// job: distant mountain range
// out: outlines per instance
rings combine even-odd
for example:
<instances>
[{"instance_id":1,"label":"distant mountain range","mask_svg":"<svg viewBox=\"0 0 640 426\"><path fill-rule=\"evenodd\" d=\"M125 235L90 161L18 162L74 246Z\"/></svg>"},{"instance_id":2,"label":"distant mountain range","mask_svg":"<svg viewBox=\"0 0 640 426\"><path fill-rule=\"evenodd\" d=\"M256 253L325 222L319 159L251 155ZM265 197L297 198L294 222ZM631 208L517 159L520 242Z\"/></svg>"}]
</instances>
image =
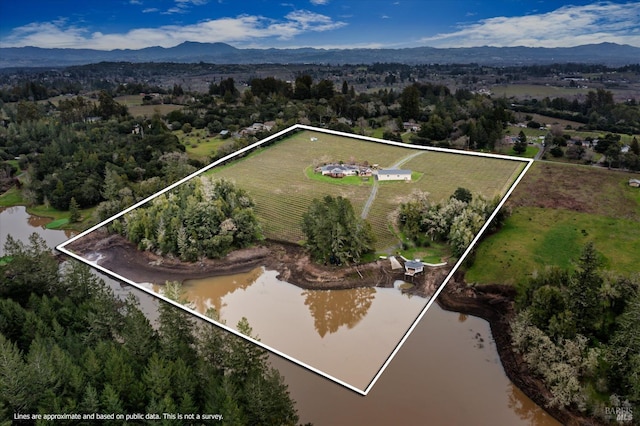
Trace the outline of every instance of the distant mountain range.
<instances>
[{"instance_id":1,"label":"distant mountain range","mask_svg":"<svg viewBox=\"0 0 640 426\"><path fill-rule=\"evenodd\" d=\"M172 48L152 47L137 50L121 49L108 51L84 49L22 47L18 48L0 48L0 68L25 67L52 67L78 65L107 61L112 62L161 62L235 64L270 63L285 64L289 63L342 64L369 64L378 62L416 64L428 64L475 63L489 65L527 65L557 63L585 63L618 66L640 63L640 48L627 45L608 43L594 44L565 48L493 47L447 48L422 47L398 49L323 49L311 48L289 49L241 49L222 43L207 43L185 42Z\"/></svg>"}]
</instances>

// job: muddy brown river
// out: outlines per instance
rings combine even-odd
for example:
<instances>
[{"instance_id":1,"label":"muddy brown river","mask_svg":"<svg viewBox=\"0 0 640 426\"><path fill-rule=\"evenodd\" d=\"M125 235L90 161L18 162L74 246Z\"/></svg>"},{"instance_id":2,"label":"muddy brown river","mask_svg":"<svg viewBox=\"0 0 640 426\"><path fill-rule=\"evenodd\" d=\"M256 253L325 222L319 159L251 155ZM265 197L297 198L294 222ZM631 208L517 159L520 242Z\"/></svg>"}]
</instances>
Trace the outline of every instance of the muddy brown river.
<instances>
[{"instance_id":1,"label":"muddy brown river","mask_svg":"<svg viewBox=\"0 0 640 426\"><path fill-rule=\"evenodd\" d=\"M271 363L284 376L292 397L296 400L301 423L311 422L315 425L538 425L546 426L559 424L510 383L502 368L486 320L444 311L434 304L420 322L367 396L363 396L275 355L270 356ZM343 330L367 326L369 316L375 317L376 302L384 298L378 288L370 304L371 294L331 296L319 295L310 298L308 305L304 304L309 296L301 296L300 306L292 321L309 321L311 333L324 338L339 335ZM41 223L29 217L21 206L0 211L0 254L7 234L25 241L32 232L39 232L51 246L64 241L68 238L63 232L43 229ZM157 301L146 293L106 278L119 296L133 291L140 298L143 311L153 319L157 316ZM223 313L233 299L250 290L251 285L244 289L237 289L237 284L231 283L218 303L215 296L206 302ZM341 308L346 300L360 299L363 313ZM377 332L372 325L369 340L362 345L372 344ZM321 315L326 308L331 310L331 316ZM344 353L337 353L337 359L349 356ZM258 323L250 323L255 331L259 329ZM366 353L362 361L367 364ZM394 296L405 296L390 292Z\"/></svg>"},{"instance_id":2,"label":"muddy brown river","mask_svg":"<svg viewBox=\"0 0 640 426\"><path fill-rule=\"evenodd\" d=\"M424 307L427 299L415 296L410 297L393 288L361 288L345 290L305 290L276 278L277 272L257 268L247 273L184 281L185 299L193 301L193 308L204 314L210 308L215 308L221 320L232 327L245 316L255 333L266 345L287 355L312 368L362 391L366 389ZM154 292L162 291L162 286L153 286Z\"/></svg>"}]
</instances>

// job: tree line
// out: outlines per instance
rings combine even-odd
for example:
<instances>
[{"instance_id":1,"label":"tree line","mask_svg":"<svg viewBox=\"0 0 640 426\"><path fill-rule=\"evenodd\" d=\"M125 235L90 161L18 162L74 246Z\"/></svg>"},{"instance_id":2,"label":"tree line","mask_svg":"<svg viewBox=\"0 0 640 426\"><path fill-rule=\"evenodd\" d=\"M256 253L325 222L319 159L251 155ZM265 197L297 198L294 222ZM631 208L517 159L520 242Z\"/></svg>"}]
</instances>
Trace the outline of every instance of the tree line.
<instances>
[{"instance_id":1,"label":"tree line","mask_svg":"<svg viewBox=\"0 0 640 426\"><path fill-rule=\"evenodd\" d=\"M283 378L269 364L264 350L210 324L196 322L192 316L167 303L160 303L156 327L146 318L133 294L122 300L84 264L68 260L61 269L41 238L34 234L27 245L8 237L4 250L10 261L0 264L0 419L12 419L14 413L101 413L105 414L152 413L223 414L224 422L234 425L259 424L296 425L298 417ZM175 301L182 301L180 284L166 283L164 294ZM248 335L253 331L244 318L238 325L238 330ZM162 424L183 424L184 420L164 419ZM111 420L106 424L122 424L122 420Z\"/></svg>"},{"instance_id":2,"label":"tree line","mask_svg":"<svg viewBox=\"0 0 640 426\"><path fill-rule=\"evenodd\" d=\"M455 257L461 256L481 229L497 206L498 199L488 200L481 196L475 196L465 188L459 188L447 199L434 204L429 198L429 194L422 191L414 191L405 202L401 203L395 213L397 224L404 236L418 246L428 246L431 241L442 241L449 244Z\"/></svg>"}]
</instances>

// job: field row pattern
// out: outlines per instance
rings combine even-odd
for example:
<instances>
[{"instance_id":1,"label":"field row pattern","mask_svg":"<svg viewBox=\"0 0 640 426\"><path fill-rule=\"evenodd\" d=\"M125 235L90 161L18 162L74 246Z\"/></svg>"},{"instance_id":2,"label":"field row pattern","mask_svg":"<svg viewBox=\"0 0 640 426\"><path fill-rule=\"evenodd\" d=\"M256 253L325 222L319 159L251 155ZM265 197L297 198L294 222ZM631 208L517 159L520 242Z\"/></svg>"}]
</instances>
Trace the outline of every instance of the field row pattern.
<instances>
[{"instance_id":1,"label":"field row pattern","mask_svg":"<svg viewBox=\"0 0 640 426\"><path fill-rule=\"evenodd\" d=\"M306 131L298 133L271 147L259 151L233 164L213 171L217 176L229 178L248 191L256 203L256 212L266 237L297 242L304 238L300 228L301 218L314 198L320 198L325 195L342 196L351 200L355 213L359 215L371 191L371 185L341 185L309 180L304 171L307 166L328 161L367 161L371 164L379 164L381 168L388 167L411 154L414 150L313 132ZM429 192L434 203L448 196L460 186L489 197L504 193L522 167L523 163L505 160L432 152L426 152L406 162L402 167L425 173L418 181L409 183L397 182L382 182L368 216L377 238L376 248L385 249L398 243L397 239L389 229L389 214L415 189Z\"/></svg>"}]
</instances>

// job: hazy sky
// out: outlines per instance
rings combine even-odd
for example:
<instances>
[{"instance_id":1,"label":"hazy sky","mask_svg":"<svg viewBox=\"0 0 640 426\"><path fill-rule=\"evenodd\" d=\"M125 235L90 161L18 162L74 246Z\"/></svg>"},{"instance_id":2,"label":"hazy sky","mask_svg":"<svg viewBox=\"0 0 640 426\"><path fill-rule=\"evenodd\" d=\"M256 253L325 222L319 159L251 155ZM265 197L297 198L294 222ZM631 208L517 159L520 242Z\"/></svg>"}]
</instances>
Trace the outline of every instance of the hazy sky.
<instances>
[{"instance_id":1,"label":"hazy sky","mask_svg":"<svg viewBox=\"0 0 640 426\"><path fill-rule=\"evenodd\" d=\"M442 0L306 0L302 1L224 0L0 0L0 47L18 47L23 46L110 49L136 49L152 46L170 47L186 41L211 42L225 42L237 47L340 47L402 47L431 46L436 47L511 46L556 47L605 42L628 44L640 47L640 1L590 2L498 0L494 1Z\"/></svg>"}]
</instances>

